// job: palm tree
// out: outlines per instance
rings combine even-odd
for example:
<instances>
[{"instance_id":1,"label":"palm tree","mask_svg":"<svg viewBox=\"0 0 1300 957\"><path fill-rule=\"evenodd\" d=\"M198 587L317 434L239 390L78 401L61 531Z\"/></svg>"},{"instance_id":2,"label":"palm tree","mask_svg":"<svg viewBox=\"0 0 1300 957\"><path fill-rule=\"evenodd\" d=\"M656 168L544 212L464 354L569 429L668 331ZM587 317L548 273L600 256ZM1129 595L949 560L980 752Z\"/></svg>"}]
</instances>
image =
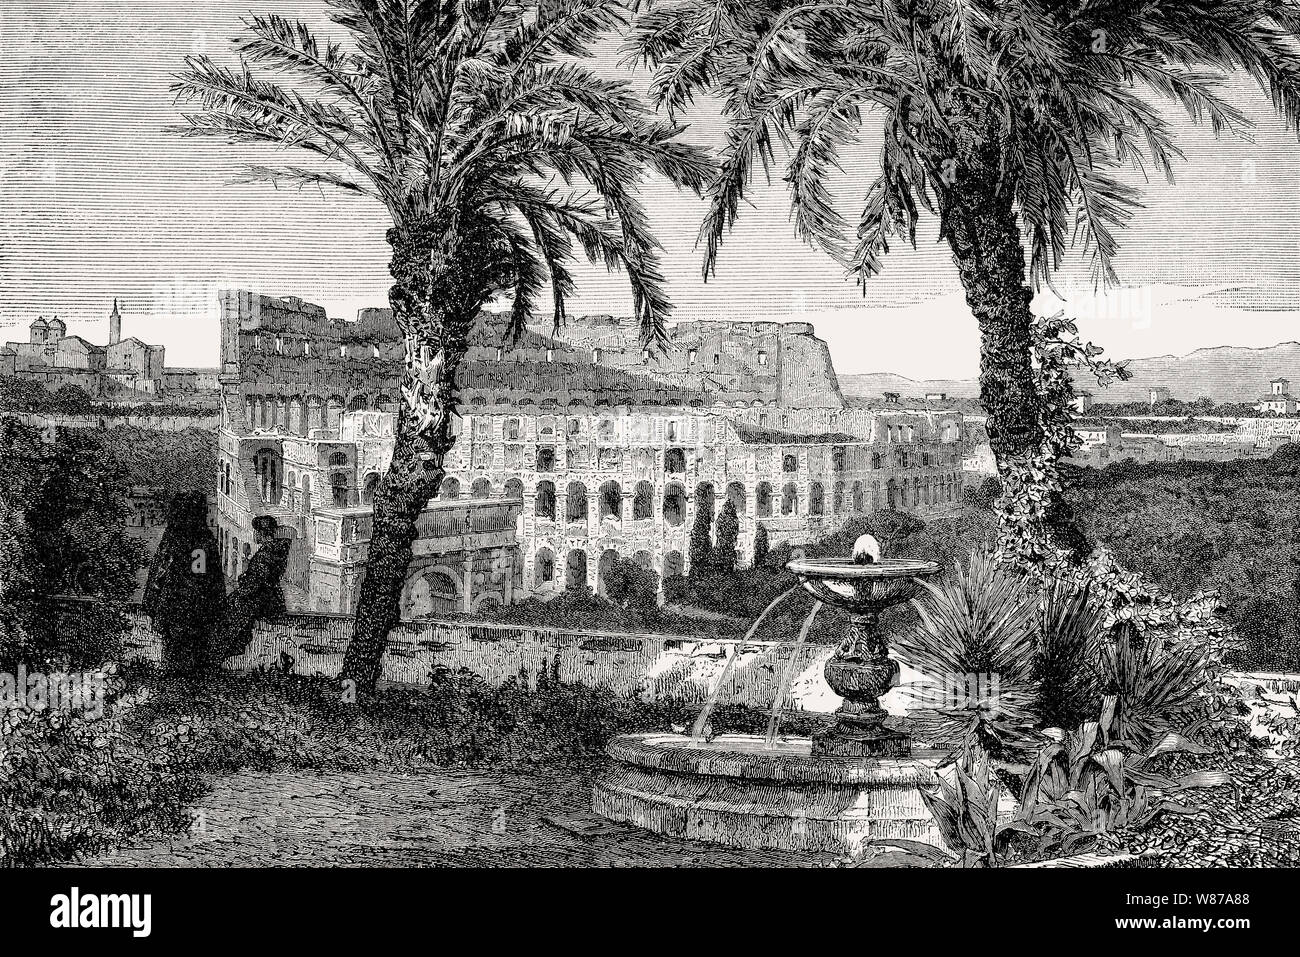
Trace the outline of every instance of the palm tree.
<instances>
[{"instance_id":1,"label":"palm tree","mask_svg":"<svg viewBox=\"0 0 1300 957\"><path fill-rule=\"evenodd\" d=\"M705 90L721 95L728 137L701 231L706 279L713 271L721 242L735 221L756 167L770 171L776 138L790 151L785 171L797 233L863 283L880 270L892 237L912 242L922 209L937 216L981 334L981 397L1000 471L1025 473L1047 438L1040 413L1046 404L1034 386L1031 290L1049 282L1062 260L1071 228L1090 256L1095 283L1113 282L1117 232L1140 206L1140 192L1115 175L1120 167L1152 165L1170 179L1179 152L1156 101L1169 101L1197 123L1208 123L1216 133L1244 129L1246 118L1216 92L1227 71L1245 71L1263 88L1292 127L1300 117L1300 6L1277 0L1005 0L649 0L628 50L655 71L651 94L672 117ZM835 207L827 179L840 170L837 150L859 134L868 111L884 136L879 169L866 191L863 212L853 223ZM1056 494L1047 516L1056 541L1078 553L1085 544Z\"/></svg>"},{"instance_id":2,"label":"palm tree","mask_svg":"<svg viewBox=\"0 0 1300 957\"><path fill-rule=\"evenodd\" d=\"M598 77L577 61L595 39L627 22L625 10L613 0L329 0L329 18L347 37L319 37L308 25L275 16L251 17L239 45L240 67L232 70L203 56L189 58L174 87L178 102L191 106L184 131L240 143L268 144L312 154L312 165L250 166L250 179L343 189L381 202L391 219L390 305L406 340L405 367L392 461L374 496L374 525L353 634L340 676L362 692L373 689L412 553L417 517L441 483L456 403L455 375L481 307L503 293L514 296L509 332L519 336L550 280L553 323L560 325L574 284L569 268L577 246L591 261L626 271L644 339L660 340L670 307L637 185L650 170L699 193L713 171L705 153L675 141L681 128L654 118L624 83Z\"/></svg>"}]
</instances>

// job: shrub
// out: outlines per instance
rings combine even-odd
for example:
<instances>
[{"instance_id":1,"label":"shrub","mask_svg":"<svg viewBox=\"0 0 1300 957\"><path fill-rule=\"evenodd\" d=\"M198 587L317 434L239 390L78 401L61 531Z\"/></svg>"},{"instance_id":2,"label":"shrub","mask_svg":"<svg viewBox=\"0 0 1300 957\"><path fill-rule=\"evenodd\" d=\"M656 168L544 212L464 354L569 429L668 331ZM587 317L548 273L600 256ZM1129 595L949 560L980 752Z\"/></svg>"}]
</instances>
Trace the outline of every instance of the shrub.
<instances>
[{"instance_id":1,"label":"shrub","mask_svg":"<svg viewBox=\"0 0 1300 957\"><path fill-rule=\"evenodd\" d=\"M1010 571L988 555L971 555L969 570L956 565L951 575L936 584L922 580L923 594L916 602L919 625L894 639L893 645L902 661L921 673L930 684L918 691L933 705L915 713L918 730L933 741L957 745L963 756L985 751L991 758L1007 760L1020 756L1033 745L1031 734L1036 722L1033 676L1035 655L1034 634L1036 604L1029 580Z\"/></svg>"},{"instance_id":2,"label":"shrub","mask_svg":"<svg viewBox=\"0 0 1300 957\"><path fill-rule=\"evenodd\" d=\"M74 860L85 855L98 853L137 836L180 832L190 827L191 815L187 807L203 790L192 761L192 726L182 722L158 722L146 729L129 733L124 724L134 706L126 697L112 702L102 718L50 709L11 709L0 711L0 866L35 866Z\"/></svg>"},{"instance_id":3,"label":"shrub","mask_svg":"<svg viewBox=\"0 0 1300 957\"><path fill-rule=\"evenodd\" d=\"M657 605L659 582L659 575L651 568L646 568L634 561L620 556L606 572L605 581L606 595L612 600L620 604L625 608L652 608Z\"/></svg>"},{"instance_id":4,"label":"shrub","mask_svg":"<svg viewBox=\"0 0 1300 957\"><path fill-rule=\"evenodd\" d=\"M711 530L713 522L713 510L711 501L701 501L701 496L697 493L695 514L690 537L688 550L691 576L705 572L712 563L713 553L713 545L711 537Z\"/></svg>"},{"instance_id":5,"label":"shrub","mask_svg":"<svg viewBox=\"0 0 1300 957\"><path fill-rule=\"evenodd\" d=\"M143 609L162 638L164 666L178 671L195 672L213 663L212 637L219 632L225 603L225 579L216 540L207 523L207 504L202 492L182 492L173 496L169 508L166 527L152 564L144 594Z\"/></svg>"}]
</instances>

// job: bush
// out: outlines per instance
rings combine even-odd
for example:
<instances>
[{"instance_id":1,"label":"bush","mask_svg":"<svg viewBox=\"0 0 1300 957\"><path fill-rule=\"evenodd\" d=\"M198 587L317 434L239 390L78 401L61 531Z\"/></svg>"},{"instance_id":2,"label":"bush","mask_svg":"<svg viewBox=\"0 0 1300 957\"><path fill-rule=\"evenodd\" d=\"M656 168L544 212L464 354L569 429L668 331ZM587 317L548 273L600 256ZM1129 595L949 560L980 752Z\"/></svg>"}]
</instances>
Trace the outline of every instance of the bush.
<instances>
[{"instance_id":1,"label":"bush","mask_svg":"<svg viewBox=\"0 0 1300 957\"><path fill-rule=\"evenodd\" d=\"M737 557L736 548L739 532L739 521L734 503L728 498L719 514L716 524L714 558L714 563L718 569L726 571L734 569Z\"/></svg>"},{"instance_id":2,"label":"bush","mask_svg":"<svg viewBox=\"0 0 1300 957\"><path fill-rule=\"evenodd\" d=\"M626 608L648 609L657 606L659 583L659 575L651 568L645 568L633 560L620 556L606 572L605 589L608 597Z\"/></svg>"},{"instance_id":3,"label":"bush","mask_svg":"<svg viewBox=\"0 0 1300 957\"><path fill-rule=\"evenodd\" d=\"M134 703L122 697L108 705L104 717L92 717L50 709L9 709L0 711L0 866L37 866L68 861L101 852L137 836L183 832L192 824L188 806L203 790L193 764L191 725L161 720L140 731L128 731L125 725Z\"/></svg>"}]
</instances>

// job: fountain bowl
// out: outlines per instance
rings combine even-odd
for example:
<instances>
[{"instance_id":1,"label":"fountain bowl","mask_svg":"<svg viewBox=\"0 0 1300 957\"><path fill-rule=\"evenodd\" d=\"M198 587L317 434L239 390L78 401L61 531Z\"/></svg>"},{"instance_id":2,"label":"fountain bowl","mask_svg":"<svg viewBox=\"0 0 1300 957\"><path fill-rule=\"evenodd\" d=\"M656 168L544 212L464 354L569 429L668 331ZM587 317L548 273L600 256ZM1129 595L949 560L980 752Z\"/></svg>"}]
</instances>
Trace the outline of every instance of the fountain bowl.
<instances>
[{"instance_id":1,"label":"fountain bowl","mask_svg":"<svg viewBox=\"0 0 1300 957\"><path fill-rule=\"evenodd\" d=\"M934 784L939 752L917 751L905 759L863 759L815 754L809 738L780 739L770 748L759 735L723 735L706 742L681 734L652 733L617 736L606 749L613 762L592 788L595 813L667 836L745 848L831 854L858 859L871 843L893 839L943 846L939 832L921 797L920 789Z\"/></svg>"},{"instance_id":2,"label":"fountain bowl","mask_svg":"<svg viewBox=\"0 0 1300 957\"><path fill-rule=\"evenodd\" d=\"M939 566L933 562L909 559L886 559L872 564L858 564L850 559L791 560L785 567L798 577L805 590L823 602L856 613L878 613L886 608L909 600L919 591L919 580L938 574Z\"/></svg>"}]
</instances>

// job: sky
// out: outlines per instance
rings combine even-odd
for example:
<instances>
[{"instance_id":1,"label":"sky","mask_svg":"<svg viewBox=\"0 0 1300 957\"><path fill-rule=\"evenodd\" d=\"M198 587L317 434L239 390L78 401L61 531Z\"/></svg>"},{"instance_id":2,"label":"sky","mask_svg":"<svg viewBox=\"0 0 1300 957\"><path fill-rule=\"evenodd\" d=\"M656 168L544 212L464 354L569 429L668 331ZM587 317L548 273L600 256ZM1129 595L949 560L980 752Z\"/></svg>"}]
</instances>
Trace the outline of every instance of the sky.
<instances>
[{"instance_id":1,"label":"sky","mask_svg":"<svg viewBox=\"0 0 1300 957\"><path fill-rule=\"evenodd\" d=\"M278 0L2 2L0 11L0 339L26 339L26 326L39 315L58 315L73 333L103 343L113 298L122 301L123 333L166 345L168 366L215 365L217 352L216 290L229 287L302 297L343 318L366 306L386 304L388 274L384 211L363 197L232 183L245 162L267 162L266 153L168 132L181 119L167 88L190 52L228 58L243 15L272 12L320 23L324 4ZM1146 207L1123 234L1119 270L1125 287L1098 298L1081 269L1069 268L1057 284L1065 302L1044 294L1035 305L1076 315L1082 332L1117 358L1175 354L1218 345L1265 346L1299 337L1300 275L1296 224L1300 213L1300 147L1254 88L1234 79L1228 97L1257 121L1250 139L1215 139L1209 131L1180 124L1177 142L1187 156L1172 187L1159 180L1144 185ZM862 289L844 278L839 267L798 241L789 220L787 195L779 176L757 185L719 259L716 276L704 283L695 238L704 207L698 199L653 180L642 188L663 253L676 319L808 320L829 343L840 374L888 371L915 378L970 378L978 370L978 336L946 247L937 242L937 224L923 221L916 250L893 246L883 273ZM582 267L570 313L627 313L631 302L622 277ZM869 126L857 147L842 156L845 174L835 188L845 214L853 218L875 173L879 143ZM722 141L718 111L707 102L691 114L687 138L710 146ZM620 71L612 44L600 48L601 69ZM639 88L646 78L620 70Z\"/></svg>"}]
</instances>

